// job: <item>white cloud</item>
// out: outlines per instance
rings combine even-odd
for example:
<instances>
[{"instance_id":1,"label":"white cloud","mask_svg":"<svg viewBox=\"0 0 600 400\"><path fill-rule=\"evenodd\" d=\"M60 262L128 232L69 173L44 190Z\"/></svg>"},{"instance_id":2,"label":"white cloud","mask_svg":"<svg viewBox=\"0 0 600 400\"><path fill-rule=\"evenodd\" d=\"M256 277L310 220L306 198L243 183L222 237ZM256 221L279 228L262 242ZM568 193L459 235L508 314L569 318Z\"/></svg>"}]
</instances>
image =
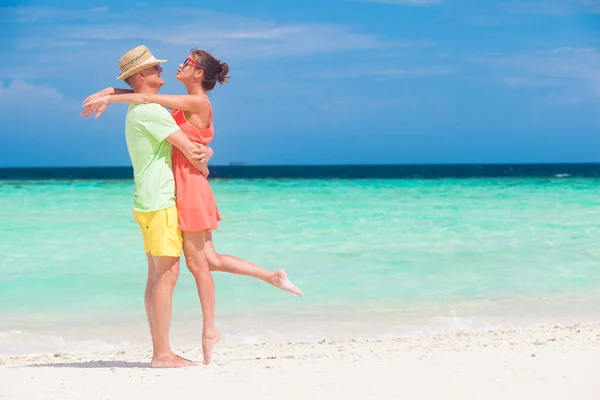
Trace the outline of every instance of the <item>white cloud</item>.
<instances>
[{"instance_id":1,"label":"white cloud","mask_svg":"<svg viewBox=\"0 0 600 400\"><path fill-rule=\"evenodd\" d=\"M165 44L197 46L201 43L203 47L211 47L231 57L255 58L293 56L348 51L373 50L394 47L394 43L381 40L377 36L353 32L349 27L329 24L314 24L280 25L269 23L262 23L258 26L244 28L228 24L210 23L206 21L202 25L211 24L206 33L199 35L191 33L188 29L182 30L174 35L162 37L155 39Z\"/></svg>"},{"instance_id":2,"label":"white cloud","mask_svg":"<svg viewBox=\"0 0 600 400\"><path fill-rule=\"evenodd\" d=\"M471 25L481 27L486 27L508 25L527 22L529 17L533 15L542 15L552 17L571 17L577 14L600 13L600 0L515 0L511 1L481 2L475 5L469 2L472 7L463 9L462 13L465 17L459 17Z\"/></svg>"},{"instance_id":3,"label":"white cloud","mask_svg":"<svg viewBox=\"0 0 600 400\"><path fill-rule=\"evenodd\" d=\"M443 3L443 0L356 0L359 2L372 3L389 4L402 5L417 6L421 6L438 5Z\"/></svg>"},{"instance_id":4,"label":"white cloud","mask_svg":"<svg viewBox=\"0 0 600 400\"><path fill-rule=\"evenodd\" d=\"M598 0L582 0L581 4L584 9L588 12L594 14L600 14L600 1Z\"/></svg>"},{"instance_id":5,"label":"white cloud","mask_svg":"<svg viewBox=\"0 0 600 400\"><path fill-rule=\"evenodd\" d=\"M70 48L83 47L88 45L89 43L84 41L71 39L62 39L50 40L46 37L40 36L32 37L22 39L19 43L19 48L22 50L30 50L43 51L47 48Z\"/></svg>"},{"instance_id":6,"label":"white cloud","mask_svg":"<svg viewBox=\"0 0 600 400\"><path fill-rule=\"evenodd\" d=\"M35 78L43 73L45 69L41 68L32 66L24 67L18 67L0 66L0 79L18 79L22 80Z\"/></svg>"},{"instance_id":7,"label":"white cloud","mask_svg":"<svg viewBox=\"0 0 600 400\"><path fill-rule=\"evenodd\" d=\"M57 90L51 86L28 83L21 79L13 79L6 87L4 81L0 81L0 103L8 103L13 104L17 103L38 104L41 102L49 102L53 103L64 100L63 95Z\"/></svg>"},{"instance_id":8,"label":"white cloud","mask_svg":"<svg viewBox=\"0 0 600 400\"><path fill-rule=\"evenodd\" d=\"M581 9L588 12L589 13L596 14L600 14L600 0L578 0L577 4L579 5Z\"/></svg>"},{"instance_id":9,"label":"white cloud","mask_svg":"<svg viewBox=\"0 0 600 400\"><path fill-rule=\"evenodd\" d=\"M503 4L502 3L502 8L507 11L519 14L534 14L557 15L570 15L580 13L600 13L600 0L548 0L522 1L513 1Z\"/></svg>"},{"instance_id":10,"label":"white cloud","mask_svg":"<svg viewBox=\"0 0 600 400\"><path fill-rule=\"evenodd\" d=\"M570 95L560 94L555 92L551 92L543 99L546 104L558 106L576 106L580 105L583 101L579 96L574 95Z\"/></svg>"},{"instance_id":11,"label":"white cloud","mask_svg":"<svg viewBox=\"0 0 600 400\"><path fill-rule=\"evenodd\" d=\"M503 82L508 86L517 88L522 87L540 87L553 86L557 85L557 81L549 79L539 79L527 77L511 76L503 79Z\"/></svg>"},{"instance_id":12,"label":"white cloud","mask_svg":"<svg viewBox=\"0 0 600 400\"><path fill-rule=\"evenodd\" d=\"M248 59L293 57L336 52L384 50L397 47L418 46L427 43L422 40L409 41L405 40L389 41L372 34L359 32L351 26L330 23L293 23L289 24L225 13L218 13L206 10L180 7L149 8L143 7L125 14L115 14L107 9L100 13L87 10L87 16L84 12L43 8L12 8L9 14L34 21L41 19L55 19L55 23L41 34L27 35L13 39L17 48L30 50L47 48L49 42L75 46L88 42L96 46L107 46L99 42L119 42L123 47L143 43L154 49L156 43L171 47L176 46L194 47L199 46L210 49L230 59ZM69 18L73 19L68 24L62 23ZM147 24L148 19L154 21L152 25ZM180 23L183 17L186 21L185 25Z\"/></svg>"},{"instance_id":13,"label":"white cloud","mask_svg":"<svg viewBox=\"0 0 600 400\"><path fill-rule=\"evenodd\" d=\"M0 20L8 21L27 22L33 22L44 19L55 19L61 16L60 10L49 7L32 7L22 6L20 7L8 7L0 8Z\"/></svg>"},{"instance_id":14,"label":"white cloud","mask_svg":"<svg viewBox=\"0 0 600 400\"><path fill-rule=\"evenodd\" d=\"M73 31L69 29L62 30L60 36L67 40L79 39L109 41L124 40L152 41L164 44L191 47L201 45L205 48L211 48L221 53L237 57L250 57L257 58L312 54L341 51L382 49L392 47L393 43L384 41L373 35L357 33L346 27L326 24L314 24L280 25L273 23L258 21L252 21L244 25L237 25L232 21L222 19L208 21L192 20L186 25L152 27L131 25L101 25L86 27ZM204 27L198 32L189 29L189 25Z\"/></svg>"},{"instance_id":15,"label":"white cloud","mask_svg":"<svg viewBox=\"0 0 600 400\"><path fill-rule=\"evenodd\" d=\"M86 46L89 44L87 42L81 41L69 40L65 40L63 41L53 41L48 43L49 48L50 47L69 48L76 47L81 47Z\"/></svg>"},{"instance_id":16,"label":"white cloud","mask_svg":"<svg viewBox=\"0 0 600 400\"><path fill-rule=\"evenodd\" d=\"M109 10L107 6L100 6L102 7L98 7L92 8L92 12L107 12Z\"/></svg>"},{"instance_id":17,"label":"white cloud","mask_svg":"<svg viewBox=\"0 0 600 400\"><path fill-rule=\"evenodd\" d=\"M53 23L61 21L83 21L97 19L101 17L105 17L104 13L98 13L97 10L108 12L108 9L104 10L105 6L97 9L87 10L71 10L67 9L43 6L19 6L17 7L0 7L0 21L27 23Z\"/></svg>"},{"instance_id":18,"label":"white cloud","mask_svg":"<svg viewBox=\"0 0 600 400\"><path fill-rule=\"evenodd\" d=\"M339 119L347 122L349 118L356 115L357 110L372 115L380 112L384 110L392 110L405 108L409 106L424 101L421 99L417 99L405 97L379 98L371 98L361 97L357 98L351 97L340 99L334 98L328 101L312 103L314 107L329 118Z\"/></svg>"},{"instance_id":19,"label":"white cloud","mask_svg":"<svg viewBox=\"0 0 600 400\"><path fill-rule=\"evenodd\" d=\"M525 52L512 55L495 55L478 58L477 61L488 66L493 70L505 74L509 72L511 76L503 79L503 83L512 87L557 87L544 99L543 103L555 105L578 105L584 102L597 102L600 98L600 75L598 68L600 64L600 51L593 48L564 47L550 50Z\"/></svg>"},{"instance_id":20,"label":"white cloud","mask_svg":"<svg viewBox=\"0 0 600 400\"><path fill-rule=\"evenodd\" d=\"M322 70L305 74L300 77L307 78L329 80L355 78L370 76L388 79L415 78L419 77L442 76L454 74L460 72L460 68L452 66L425 66L413 68L388 68L365 65L363 66L354 66L344 69L334 69Z\"/></svg>"},{"instance_id":21,"label":"white cloud","mask_svg":"<svg viewBox=\"0 0 600 400\"><path fill-rule=\"evenodd\" d=\"M512 1L500 4L500 8L504 11L517 14L535 14L558 15L568 15L577 11L581 6L572 0L538 0L536 1Z\"/></svg>"},{"instance_id":22,"label":"white cloud","mask_svg":"<svg viewBox=\"0 0 600 400\"><path fill-rule=\"evenodd\" d=\"M600 52L594 48L564 47L551 50L526 52L513 55L497 55L478 58L476 61L485 64L494 69L509 70L520 73L519 76L525 73L528 78L538 79L573 80L600 88L600 75L598 67L600 63Z\"/></svg>"}]
</instances>

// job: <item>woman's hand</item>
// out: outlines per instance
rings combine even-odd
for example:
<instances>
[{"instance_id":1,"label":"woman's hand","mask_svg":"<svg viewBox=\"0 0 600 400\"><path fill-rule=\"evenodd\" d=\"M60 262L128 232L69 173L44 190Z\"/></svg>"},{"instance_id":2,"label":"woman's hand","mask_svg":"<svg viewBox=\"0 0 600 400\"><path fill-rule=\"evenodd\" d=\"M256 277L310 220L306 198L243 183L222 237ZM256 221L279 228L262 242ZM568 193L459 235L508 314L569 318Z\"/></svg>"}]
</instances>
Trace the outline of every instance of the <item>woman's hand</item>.
<instances>
[{"instance_id":1,"label":"woman's hand","mask_svg":"<svg viewBox=\"0 0 600 400\"><path fill-rule=\"evenodd\" d=\"M84 109L81 114L83 116L88 118L96 112L96 119L105 111L109 104L109 96L107 95L90 101L86 101L83 105Z\"/></svg>"}]
</instances>

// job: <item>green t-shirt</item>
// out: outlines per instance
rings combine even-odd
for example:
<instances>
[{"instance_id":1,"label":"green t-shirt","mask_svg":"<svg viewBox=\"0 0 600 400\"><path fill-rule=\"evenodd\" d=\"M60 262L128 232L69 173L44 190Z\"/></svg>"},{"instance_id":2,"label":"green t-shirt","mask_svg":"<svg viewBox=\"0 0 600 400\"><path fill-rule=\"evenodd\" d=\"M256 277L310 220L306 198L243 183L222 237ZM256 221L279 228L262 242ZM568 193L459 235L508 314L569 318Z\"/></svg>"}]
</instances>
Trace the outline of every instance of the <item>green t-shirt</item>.
<instances>
[{"instance_id":1,"label":"green t-shirt","mask_svg":"<svg viewBox=\"0 0 600 400\"><path fill-rule=\"evenodd\" d=\"M180 129L166 109L157 104L141 104L139 105L130 105L127 113L125 125L126 141L134 172L133 209L141 211L153 211L167 208L175 205L175 185L171 160L171 145L165 138Z\"/></svg>"}]
</instances>

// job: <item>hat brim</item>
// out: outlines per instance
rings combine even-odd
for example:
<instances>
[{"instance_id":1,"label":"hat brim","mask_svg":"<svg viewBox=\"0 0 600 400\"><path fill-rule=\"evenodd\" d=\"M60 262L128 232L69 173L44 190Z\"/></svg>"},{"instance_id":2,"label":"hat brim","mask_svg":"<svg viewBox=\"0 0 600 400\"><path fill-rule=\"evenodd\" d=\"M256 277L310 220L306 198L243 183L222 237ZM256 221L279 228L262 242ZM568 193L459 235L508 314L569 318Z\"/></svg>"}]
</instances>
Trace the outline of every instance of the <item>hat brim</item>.
<instances>
[{"instance_id":1,"label":"hat brim","mask_svg":"<svg viewBox=\"0 0 600 400\"><path fill-rule=\"evenodd\" d=\"M168 60L158 59L152 57L147 60L124 72L116 78L119 80L124 80L138 72L151 67L158 65L167 61Z\"/></svg>"}]
</instances>

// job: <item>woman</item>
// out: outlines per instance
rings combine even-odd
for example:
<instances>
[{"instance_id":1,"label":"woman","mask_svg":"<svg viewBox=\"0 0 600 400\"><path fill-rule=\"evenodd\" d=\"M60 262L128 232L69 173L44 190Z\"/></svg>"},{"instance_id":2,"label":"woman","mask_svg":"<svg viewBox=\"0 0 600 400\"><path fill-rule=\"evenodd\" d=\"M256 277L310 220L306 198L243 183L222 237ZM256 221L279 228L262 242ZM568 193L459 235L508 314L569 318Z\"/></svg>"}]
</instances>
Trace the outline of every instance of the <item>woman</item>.
<instances>
[{"instance_id":1,"label":"woman","mask_svg":"<svg viewBox=\"0 0 600 400\"><path fill-rule=\"evenodd\" d=\"M211 232L216 229L221 218L210 186L207 179L191 165L184 155L177 148L173 148L172 160L176 187L176 197L179 219L179 226L183 234L183 247L187 265L196 280L203 314L203 339L204 363L208 364L214 346L219 339L219 334L214 328L214 283L211 277L206 275L207 271L219 271L250 276L260 279L290 293L303 296L302 291L288 280L285 271L281 270L271 272L245 260L229 255L218 254L214 247ZM229 67L204 50L194 49L178 69L176 79L186 86L187 95L150 95L139 93L134 93L130 90L107 88L85 99L82 115L88 117L95 113L97 119L111 103L141 104L146 103L157 103L172 110L172 116L183 132L195 143L207 146L214 138L212 107L207 95L217 84L227 83Z\"/></svg>"}]
</instances>

